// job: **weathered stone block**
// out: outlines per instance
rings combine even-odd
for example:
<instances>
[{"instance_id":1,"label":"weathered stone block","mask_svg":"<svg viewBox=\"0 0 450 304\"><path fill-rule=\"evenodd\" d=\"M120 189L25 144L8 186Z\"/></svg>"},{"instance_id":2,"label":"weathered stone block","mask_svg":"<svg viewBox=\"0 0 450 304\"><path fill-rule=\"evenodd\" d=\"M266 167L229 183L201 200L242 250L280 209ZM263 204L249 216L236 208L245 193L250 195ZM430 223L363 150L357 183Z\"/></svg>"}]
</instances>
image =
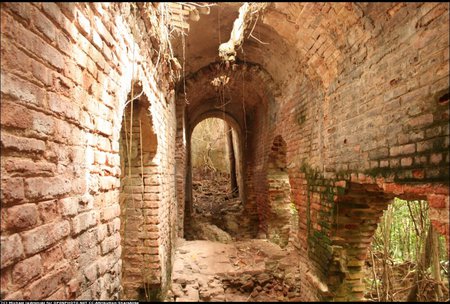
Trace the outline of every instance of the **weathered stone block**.
<instances>
[{"instance_id":1,"label":"weathered stone block","mask_svg":"<svg viewBox=\"0 0 450 304\"><path fill-rule=\"evenodd\" d=\"M35 277L40 275L43 271L40 255L35 255L31 257L16 264L13 268L12 276L13 284L18 284L16 285L22 286L27 283Z\"/></svg>"},{"instance_id":2,"label":"weathered stone block","mask_svg":"<svg viewBox=\"0 0 450 304\"><path fill-rule=\"evenodd\" d=\"M39 215L37 206L34 204L23 204L25 205L14 206L7 209L7 215L5 220L8 222L9 229L20 229L31 228L38 223Z\"/></svg>"},{"instance_id":3,"label":"weathered stone block","mask_svg":"<svg viewBox=\"0 0 450 304\"><path fill-rule=\"evenodd\" d=\"M59 268L43 277L32 284L28 287L30 299L42 299L49 296L59 288L63 284L69 281L72 273L71 269L69 265L65 264Z\"/></svg>"}]
</instances>

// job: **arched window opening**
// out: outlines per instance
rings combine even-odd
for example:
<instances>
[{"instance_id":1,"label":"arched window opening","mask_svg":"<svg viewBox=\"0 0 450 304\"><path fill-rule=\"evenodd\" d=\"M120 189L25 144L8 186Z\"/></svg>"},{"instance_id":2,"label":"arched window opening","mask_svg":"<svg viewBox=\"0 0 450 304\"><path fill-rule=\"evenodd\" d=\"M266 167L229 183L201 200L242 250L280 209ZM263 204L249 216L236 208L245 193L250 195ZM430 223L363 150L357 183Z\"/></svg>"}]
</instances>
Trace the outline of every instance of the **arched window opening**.
<instances>
[{"instance_id":1,"label":"arched window opening","mask_svg":"<svg viewBox=\"0 0 450 304\"><path fill-rule=\"evenodd\" d=\"M445 237L437 232L431 223L428 213L429 209L428 202L423 200L415 201L408 201L395 198L381 218L371 244L364 269L365 298L370 301L402 301L415 302L448 301L449 297L448 286L448 255Z\"/></svg>"},{"instance_id":2,"label":"arched window opening","mask_svg":"<svg viewBox=\"0 0 450 304\"><path fill-rule=\"evenodd\" d=\"M403 193L401 199L391 192L386 192L377 184L368 184L350 183L343 194L337 196L333 210L334 214L331 239L331 254L329 263L326 267L331 299L335 301L380 301L384 302L397 301L425 301L448 300L448 239L444 239L445 235L439 236L436 229L441 227L439 212L432 204L425 201L429 196L422 194Z\"/></svg>"}]
</instances>

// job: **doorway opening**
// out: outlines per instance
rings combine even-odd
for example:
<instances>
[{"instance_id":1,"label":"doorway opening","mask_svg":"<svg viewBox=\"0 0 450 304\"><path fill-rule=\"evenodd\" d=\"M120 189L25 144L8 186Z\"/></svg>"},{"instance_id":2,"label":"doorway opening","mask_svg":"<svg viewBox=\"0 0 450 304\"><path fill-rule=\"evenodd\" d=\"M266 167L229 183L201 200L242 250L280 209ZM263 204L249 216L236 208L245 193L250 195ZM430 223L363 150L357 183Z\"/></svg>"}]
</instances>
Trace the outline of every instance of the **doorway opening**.
<instances>
[{"instance_id":1,"label":"doorway opening","mask_svg":"<svg viewBox=\"0 0 450 304\"><path fill-rule=\"evenodd\" d=\"M123 299L132 299L149 300L154 298L159 292L161 285L161 273L158 241L155 238L155 232L158 232L158 201L155 197L154 193L159 186L159 182L157 178L157 166L153 160L157 150L157 137L153 130L152 119L150 113L150 104L146 95L142 93L144 88L136 83L127 98L127 103L123 114L119 145L121 168L119 201L120 205L120 228L122 251L122 273Z\"/></svg>"},{"instance_id":2,"label":"doorway opening","mask_svg":"<svg viewBox=\"0 0 450 304\"><path fill-rule=\"evenodd\" d=\"M224 120L219 118L207 118L196 125L191 136L191 161L192 183L192 212L190 220L185 232L185 237L189 240L202 239L229 242L239 235L240 218L243 208L242 200L240 199L242 178L242 171L240 159L239 140L237 131Z\"/></svg>"}]
</instances>

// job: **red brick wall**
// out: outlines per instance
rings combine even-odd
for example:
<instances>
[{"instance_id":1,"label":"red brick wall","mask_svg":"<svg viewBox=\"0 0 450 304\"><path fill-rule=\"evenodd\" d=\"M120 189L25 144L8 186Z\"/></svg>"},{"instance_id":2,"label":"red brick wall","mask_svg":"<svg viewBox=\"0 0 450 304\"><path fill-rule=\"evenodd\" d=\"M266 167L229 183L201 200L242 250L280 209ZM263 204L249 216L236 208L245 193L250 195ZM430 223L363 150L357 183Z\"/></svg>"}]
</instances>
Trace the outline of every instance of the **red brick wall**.
<instances>
[{"instance_id":1,"label":"red brick wall","mask_svg":"<svg viewBox=\"0 0 450 304\"><path fill-rule=\"evenodd\" d=\"M448 235L448 191L440 190L448 187L448 142L448 102L438 102L439 97L448 92L449 82L448 4L407 4L403 6L391 3L378 7L367 5L363 10L351 4L306 4L304 8L288 4L277 4L280 11L288 6L292 6L287 18L293 20L313 9L315 18L303 20L300 28L289 22L281 22L268 15L264 22L273 26L284 39L293 45L305 39L305 33L311 33L312 41L308 51L298 50L303 56L299 56L305 65L303 69L286 68L283 75L290 75L281 88L282 96L276 98L276 103L270 103L266 118L255 118L268 123L255 123L252 127L255 152L249 158L255 160L247 170L252 173L249 197L256 196L260 219L265 220L268 206L264 187L269 143L279 134L287 142L287 161L293 197L299 209L299 249L305 252L305 273L308 268L328 287L319 292L320 284L305 276L303 291L312 298L339 298L329 263L333 254L331 239L336 235L331 229L337 204L334 199L339 193L334 183L341 180L374 185L380 189L379 195L369 192L364 194L376 200L377 196L432 199L430 216L435 226ZM347 12L349 24L341 24L347 33L323 40L322 36L328 37L334 28L333 21L337 24L346 19L330 17L337 11L339 16ZM277 83L280 68L268 65L268 69ZM354 290L348 294L349 298L362 296L357 283ZM331 56L327 48L337 49L336 56ZM391 191L394 184L403 190ZM367 21L376 26L370 30ZM302 42L297 47L306 47ZM369 246L361 241L359 245ZM336 45L327 46L331 42Z\"/></svg>"},{"instance_id":2,"label":"red brick wall","mask_svg":"<svg viewBox=\"0 0 450 304\"><path fill-rule=\"evenodd\" d=\"M431 216L435 226L448 235L448 193L441 193L448 184L448 129L448 102L438 100L448 92L449 63L448 58L448 4L414 3L359 4L349 3L275 3L265 14L263 20L276 34L271 35L269 30L265 29L266 40L270 40L269 46L244 43L247 59L270 58L246 70L248 78L231 73L228 90L231 99L227 111L233 113L233 108L245 103L247 112L245 129L246 205L250 212L258 212L260 230L266 231L270 211L267 188L267 165L271 144L276 136L281 135L287 144L287 165L292 195L299 212L298 246L305 274L302 286L304 299L339 298L335 292L339 287L333 280L331 261L333 254L331 239L338 233L331 230L336 218L336 200L346 182L370 184L369 189L377 188L378 193L367 192L373 201L379 196L385 200L398 196L411 199L426 198L433 200ZM209 83L218 69L211 65L202 69L187 81L187 94L190 104L187 108L188 120L207 108L216 94L208 94L210 87ZM361 296L360 286L356 284L354 294L349 293L349 298ZM406 190L392 192L392 188L408 185ZM255 83L264 84L265 90Z\"/></svg>"},{"instance_id":3,"label":"red brick wall","mask_svg":"<svg viewBox=\"0 0 450 304\"><path fill-rule=\"evenodd\" d=\"M213 106L218 95L209 83L222 72L231 77L224 91L230 100L225 111L239 119L244 136L246 195L245 201L249 215L258 214L260 231L266 232L270 211L267 188L267 168L271 144L276 136L282 136L287 146L287 168L293 198L299 213L297 246L302 257L300 263L305 275L301 288L305 300L330 299L359 299L362 293L357 274L345 281L336 280L340 274L334 273L333 258L343 253L334 241L342 232L335 227L339 197L345 193L350 182L357 185L362 184L370 206L380 197L387 207L387 201L396 196L412 199L429 199L431 208L430 216L436 228L448 236L448 193L443 190L448 186L449 142L448 101L438 100L448 92L449 77L448 3L275 3L264 13L262 41L271 41L267 44L244 42L245 55L235 69L239 72L223 71L215 64L202 68L186 80L187 104L185 113L189 122ZM362 259L369 242L358 240ZM378 213L372 219L375 226L361 233L371 234L378 221ZM349 288L346 298L336 291ZM245 104L246 116L242 118L242 104ZM345 244L350 248L352 243L348 238ZM353 209L354 221L358 212ZM247 64L252 60L258 64Z\"/></svg>"},{"instance_id":4,"label":"red brick wall","mask_svg":"<svg viewBox=\"0 0 450 304\"><path fill-rule=\"evenodd\" d=\"M154 228L157 234L160 280L164 286L169 272L172 241L171 226L175 222L174 160L167 156L174 155L175 110L165 78L160 72L155 75L153 66L156 62L156 49L160 49L159 32L152 38L141 34L160 26L136 17L129 4L19 3L2 3L1 12L1 214L1 299L117 299L121 291L122 251L120 231L119 202L120 169L119 140L124 105L130 90L132 79L141 80L150 104L155 133L158 139L157 161L160 186L156 211L160 221ZM159 62L160 69L165 68L166 62ZM132 68L133 56L138 63ZM133 37L130 28L135 28Z\"/></svg>"}]
</instances>

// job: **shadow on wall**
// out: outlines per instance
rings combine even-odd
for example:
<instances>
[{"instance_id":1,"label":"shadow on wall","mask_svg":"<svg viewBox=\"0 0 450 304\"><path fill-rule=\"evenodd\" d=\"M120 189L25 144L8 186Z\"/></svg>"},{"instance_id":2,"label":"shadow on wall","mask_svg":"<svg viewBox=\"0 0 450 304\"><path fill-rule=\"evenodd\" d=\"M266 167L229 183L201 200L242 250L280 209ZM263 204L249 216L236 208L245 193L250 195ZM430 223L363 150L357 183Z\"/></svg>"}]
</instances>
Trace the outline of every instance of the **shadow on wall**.
<instances>
[{"instance_id":1,"label":"shadow on wall","mask_svg":"<svg viewBox=\"0 0 450 304\"><path fill-rule=\"evenodd\" d=\"M274 140L269 156L267 179L268 187L268 198L269 212L267 236L268 239L282 247L286 246L298 228L298 218L297 211L294 205L291 201L291 189L286 166L286 144L281 136L276 136Z\"/></svg>"}]
</instances>

